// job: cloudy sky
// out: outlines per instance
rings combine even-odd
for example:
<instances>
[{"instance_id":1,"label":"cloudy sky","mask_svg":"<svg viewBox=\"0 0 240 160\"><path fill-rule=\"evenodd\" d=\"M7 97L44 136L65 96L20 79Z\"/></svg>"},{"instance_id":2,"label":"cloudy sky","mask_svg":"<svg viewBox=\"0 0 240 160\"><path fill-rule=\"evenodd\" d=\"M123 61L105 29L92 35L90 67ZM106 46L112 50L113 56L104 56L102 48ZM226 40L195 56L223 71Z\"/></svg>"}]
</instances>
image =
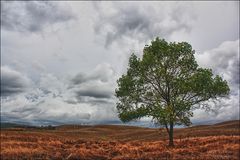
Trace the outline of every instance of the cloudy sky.
<instances>
[{"instance_id":1,"label":"cloudy sky","mask_svg":"<svg viewBox=\"0 0 240 160\"><path fill-rule=\"evenodd\" d=\"M212 68L215 74L219 74L228 81L231 91L229 98L223 100L215 107L217 111L208 113L201 110L197 110L193 119L194 123L214 122L235 119L239 119L239 2L175 2L171 1L167 2L65 2L49 1L31 2L1 1L1 121L21 122L40 125L45 124L78 123L90 123L94 124L101 123L120 123L117 114L114 93L116 86L116 81L126 70L129 56L133 52L141 57L144 45L149 43L152 39L158 36L169 41L188 41L196 51L196 58L200 66ZM143 119L138 125L149 123L149 119Z\"/></svg>"}]
</instances>

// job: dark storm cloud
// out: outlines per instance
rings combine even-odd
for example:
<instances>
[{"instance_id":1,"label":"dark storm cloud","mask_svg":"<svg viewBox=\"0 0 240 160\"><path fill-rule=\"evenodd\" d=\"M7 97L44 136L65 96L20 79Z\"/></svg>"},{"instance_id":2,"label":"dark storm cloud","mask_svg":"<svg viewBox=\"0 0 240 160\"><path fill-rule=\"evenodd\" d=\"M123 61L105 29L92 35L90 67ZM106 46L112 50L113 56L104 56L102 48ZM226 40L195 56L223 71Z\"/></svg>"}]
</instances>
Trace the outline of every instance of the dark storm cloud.
<instances>
[{"instance_id":1,"label":"dark storm cloud","mask_svg":"<svg viewBox=\"0 0 240 160\"><path fill-rule=\"evenodd\" d=\"M13 110L13 111L9 113L3 112L1 114L1 120L4 121L9 121L13 122L16 121L17 123L21 122L25 124L25 123L35 125L42 125L46 123L53 124L65 124L69 123L70 124L75 123L84 122L90 119L91 115L87 113L62 113L54 115L52 114L47 114L49 113L45 111L40 109L41 108L36 108L37 106L33 107L35 108L30 108L28 107L30 106L19 109Z\"/></svg>"},{"instance_id":2,"label":"dark storm cloud","mask_svg":"<svg viewBox=\"0 0 240 160\"><path fill-rule=\"evenodd\" d=\"M235 59L235 60L232 65L232 68L230 72L232 73L232 81L234 84L238 84L239 86L239 82L240 78L239 78L240 64L239 59ZM237 56L236 58L238 58Z\"/></svg>"},{"instance_id":3,"label":"dark storm cloud","mask_svg":"<svg viewBox=\"0 0 240 160\"><path fill-rule=\"evenodd\" d=\"M104 63L97 65L95 69L92 71L88 73L79 73L71 79L72 84L74 85L78 85L85 82L98 81L98 80L104 83L107 82L111 81L111 79L114 73L114 71L111 65Z\"/></svg>"},{"instance_id":4,"label":"dark storm cloud","mask_svg":"<svg viewBox=\"0 0 240 160\"><path fill-rule=\"evenodd\" d=\"M103 82L105 82L109 80L107 76L108 73L100 73L88 74L80 73L76 75L71 81L72 83L76 85L79 84L86 82L97 80L99 80Z\"/></svg>"},{"instance_id":5,"label":"dark storm cloud","mask_svg":"<svg viewBox=\"0 0 240 160\"><path fill-rule=\"evenodd\" d=\"M83 83L87 81L88 80L90 79L87 77L85 77L87 76L81 73L80 73L78 74L73 78L72 79L71 81L74 85Z\"/></svg>"},{"instance_id":6,"label":"dark storm cloud","mask_svg":"<svg viewBox=\"0 0 240 160\"><path fill-rule=\"evenodd\" d=\"M104 24L107 24L111 26L112 30L107 32L106 37L105 45L106 47L112 43L112 42L125 36L130 36L136 34L143 34L143 37L140 38L152 37L153 35L150 30L151 26L150 19L144 14L140 12L138 8L134 8L130 9L131 8L124 10L120 10L118 14L114 15L108 19L103 20L106 22L101 24L103 25L96 25L95 28L96 33L97 33L101 32L102 28L100 27L105 27Z\"/></svg>"},{"instance_id":7,"label":"dark storm cloud","mask_svg":"<svg viewBox=\"0 0 240 160\"><path fill-rule=\"evenodd\" d=\"M180 7L177 5L171 10L167 11L168 14L161 12L161 4L158 9L151 6L143 5L139 6L135 4L133 5L130 4L125 6L121 4L114 3L111 7L115 10L112 13L104 11L108 8L105 8L98 3L95 3L95 7L98 13L98 20L95 24L95 33L105 36L105 47L107 47L115 41L120 40L127 37L128 38L137 40L141 41L151 39L157 36L166 37L170 36L173 32L183 30L188 32L191 30L191 26L189 22L190 22L196 17L192 16L195 14L188 14L187 11L188 9L184 7Z\"/></svg>"},{"instance_id":8,"label":"dark storm cloud","mask_svg":"<svg viewBox=\"0 0 240 160\"><path fill-rule=\"evenodd\" d=\"M26 91L30 84L30 80L22 74L19 72L13 70L7 67L3 66L1 68L1 96L9 96Z\"/></svg>"},{"instance_id":9,"label":"dark storm cloud","mask_svg":"<svg viewBox=\"0 0 240 160\"><path fill-rule=\"evenodd\" d=\"M45 1L19 1L21 2L13 1L1 1L1 22L2 28L8 30L12 31L29 32L39 32L43 31L45 27L58 23L66 22L75 18L75 17L70 8L64 7L55 2Z\"/></svg>"},{"instance_id":10,"label":"dark storm cloud","mask_svg":"<svg viewBox=\"0 0 240 160\"><path fill-rule=\"evenodd\" d=\"M22 122L23 122L23 118L22 115L21 115L18 113L1 112L1 122L19 122L17 123Z\"/></svg>"},{"instance_id":11,"label":"dark storm cloud","mask_svg":"<svg viewBox=\"0 0 240 160\"><path fill-rule=\"evenodd\" d=\"M81 89L77 91L76 92L76 96L81 97L81 96L86 97L84 96L88 97L101 98L111 98L113 95L112 91L107 89L101 88L100 87L96 88L88 87L88 88L81 90L83 89Z\"/></svg>"},{"instance_id":12,"label":"dark storm cloud","mask_svg":"<svg viewBox=\"0 0 240 160\"><path fill-rule=\"evenodd\" d=\"M70 90L73 92L75 97L79 103L96 103L96 100L99 100L107 102L108 100L113 98L114 94L114 84L111 82L107 82L103 83L98 79L96 80L90 80L84 83L82 83L78 85L71 86Z\"/></svg>"},{"instance_id":13,"label":"dark storm cloud","mask_svg":"<svg viewBox=\"0 0 240 160\"><path fill-rule=\"evenodd\" d=\"M74 100L69 99L65 101L68 103L74 104L79 103L87 103L94 104L98 101L101 101L101 103L108 103L111 98L112 100L114 93L114 81L115 83L114 76L114 72L111 66L108 64L102 63L104 64L99 64L94 70L88 73L80 73L75 76L72 78L68 89L72 91L74 94Z\"/></svg>"}]
</instances>

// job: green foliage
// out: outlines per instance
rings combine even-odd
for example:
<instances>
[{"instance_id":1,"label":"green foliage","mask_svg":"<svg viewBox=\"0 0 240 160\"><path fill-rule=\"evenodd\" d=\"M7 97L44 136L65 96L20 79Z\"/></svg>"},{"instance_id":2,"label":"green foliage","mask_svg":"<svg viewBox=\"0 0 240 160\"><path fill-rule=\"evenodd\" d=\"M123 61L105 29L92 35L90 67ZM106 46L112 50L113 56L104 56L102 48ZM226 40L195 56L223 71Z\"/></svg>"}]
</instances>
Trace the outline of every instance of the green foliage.
<instances>
[{"instance_id":1,"label":"green foliage","mask_svg":"<svg viewBox=\"0 0 240 160\"><path fill-rule=\"evenodd\" d=\"M215 100L219 97L223 97L229 95L229 88L227 82L223 80L220 76L214 76L211 69L204 69L199 67L194 56L194 51L191 46L191 45L185 42L178 43L172 42L169 43L162 39L157 38L153 41L152 41L150 46L145 46L143 52L143 56L140 60L136 55L132 54L129 60L128 72L117 81L118 87L115 92L118 99L117 107L120 119L124 122L139 119L145 116L151 116L154 120L163 125L167 126L172 123L174 125L191 125L190 119L193 115L193 110L202 106L203 102L211 100Z\"/></svg>"}]
</instances>

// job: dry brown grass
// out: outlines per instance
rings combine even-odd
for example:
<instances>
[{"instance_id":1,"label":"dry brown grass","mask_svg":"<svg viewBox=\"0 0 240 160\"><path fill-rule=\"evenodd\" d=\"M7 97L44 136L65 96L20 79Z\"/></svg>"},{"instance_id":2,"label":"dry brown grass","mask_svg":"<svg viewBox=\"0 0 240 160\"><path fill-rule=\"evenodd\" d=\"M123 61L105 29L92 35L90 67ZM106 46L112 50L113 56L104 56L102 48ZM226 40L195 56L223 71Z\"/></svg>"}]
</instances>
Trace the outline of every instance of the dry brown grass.
<instances>
[{"instance_id":1,"label":"dry brown grass","mask_svg":"<svg viewBox=\"0 0 240 160\"><path fill-rule=\"evenodd\" d=\"M151 129L135 127L117 126L64 126L60 127L55 130L41 130L37 129L15 130L1 130L1 159L80 159L86 160L91 159L97 159L129 160L134 159L171 160L192 160L235 160L239 159L240 140L239 129L239 121L233 125L225 124L210 126L205 126L182 129L175 129L175 147L170 149L167 145L166 133L157 129Z\"/></svg>"}]
</instances>

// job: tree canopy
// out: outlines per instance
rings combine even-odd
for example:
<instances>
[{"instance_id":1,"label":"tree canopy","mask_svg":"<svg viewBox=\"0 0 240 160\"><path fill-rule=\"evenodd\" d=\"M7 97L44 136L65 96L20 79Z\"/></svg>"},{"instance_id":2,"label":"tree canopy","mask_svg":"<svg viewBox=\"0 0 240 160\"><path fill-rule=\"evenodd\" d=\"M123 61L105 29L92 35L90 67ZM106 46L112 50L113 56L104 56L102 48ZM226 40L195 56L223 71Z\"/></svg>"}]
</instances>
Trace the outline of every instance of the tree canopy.
<instances>
[{"instance_id":1,"label":"tree canopy","mask_svg":"<svg viewBox=\"0 0 240 160\"><path fill-rule=\"evenodd\" d=\"M152 117L158 123L165 126L169 134L170 141L169 145L173 145L172 134L174 125L185 125L187 126L191 124L190 117L193 117L193 110L202 107L211 107L209 104L204 102L211 100L215 100L219 97L224 97L228 95L230 90L226 81L222 79L219 75L213 75L212 70L199 67L194 56L194 51L191 45L186 42L168 42L163 39L157 38L151 42L151 45L145 45L143 52L143 57L139 58L134 54L130 55L127 73L118 79L118 86L115 92L118 99L117 107L119 114L119 118L124 122L139 119L146 116Z\"/></svg>"}]
</instances>

